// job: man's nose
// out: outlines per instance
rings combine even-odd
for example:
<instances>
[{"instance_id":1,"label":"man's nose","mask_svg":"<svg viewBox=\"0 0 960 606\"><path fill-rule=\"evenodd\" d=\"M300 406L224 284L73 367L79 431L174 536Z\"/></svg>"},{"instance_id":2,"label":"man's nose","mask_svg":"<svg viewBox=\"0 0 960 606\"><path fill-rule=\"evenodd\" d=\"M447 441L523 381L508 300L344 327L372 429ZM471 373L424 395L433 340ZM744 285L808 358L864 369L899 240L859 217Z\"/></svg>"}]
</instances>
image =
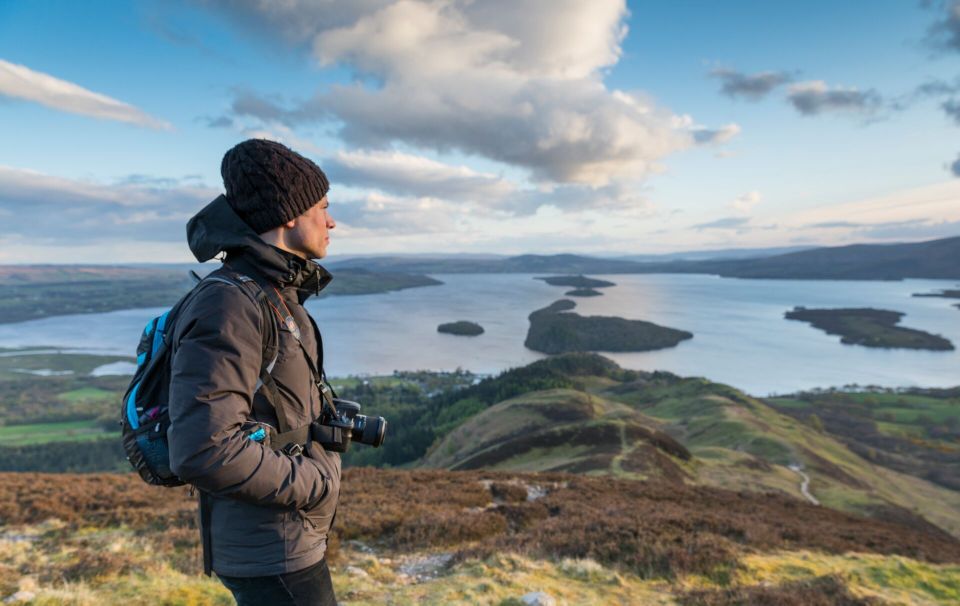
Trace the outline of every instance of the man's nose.
<instances>
[{"instance_id":1,"label":"man's nose","mask_svg":"<svg viewBox=\"0 0 960 606\"><path fill-rule=\"evenodd\" d=\"M336 227L336 223L332 216L328 215L328 219L327 226L328 229L332 229Z\"/></svg>"}]
</instances>

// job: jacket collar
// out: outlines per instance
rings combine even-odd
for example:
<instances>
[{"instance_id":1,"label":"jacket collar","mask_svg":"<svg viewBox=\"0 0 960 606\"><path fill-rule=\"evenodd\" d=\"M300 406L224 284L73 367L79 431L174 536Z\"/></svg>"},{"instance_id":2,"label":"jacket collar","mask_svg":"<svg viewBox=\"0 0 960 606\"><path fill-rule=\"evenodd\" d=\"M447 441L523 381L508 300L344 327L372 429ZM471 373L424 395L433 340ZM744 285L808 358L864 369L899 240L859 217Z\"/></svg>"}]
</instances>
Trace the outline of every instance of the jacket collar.
<instances>
[{"instance_id":1,"label":"jacket collar","mask_svg":"<svg viewBox=\"0 0 960 606\"><path fill-rule=\"evenodd\" d=\"M190 219L187 225L187 238L191 250L198 261L204 262L223 252L227 253L226 263L248 264L252 269L282 288L295 287L301 305L310 295L317 294L332 280L332 275L324 268L315 262L267 244L235 213L228 203L225 196L220 195Z\"/></svg>"}]
</instances>

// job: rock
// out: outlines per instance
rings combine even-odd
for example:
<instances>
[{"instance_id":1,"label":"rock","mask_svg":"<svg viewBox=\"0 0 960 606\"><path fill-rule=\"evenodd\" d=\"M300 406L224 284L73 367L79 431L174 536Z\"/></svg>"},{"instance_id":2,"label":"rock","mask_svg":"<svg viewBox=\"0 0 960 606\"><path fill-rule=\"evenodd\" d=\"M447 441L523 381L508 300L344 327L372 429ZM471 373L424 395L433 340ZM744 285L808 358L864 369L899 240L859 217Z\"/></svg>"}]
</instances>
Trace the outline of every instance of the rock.
<instances>
[{"instance_id":1,"label":"rock","mask_svg":"<svg viewBox=\"0 0 960 606\"><path fill-rule=\"evenodd\" d=\"M369 574L364 570L358 567L354 566L348 566L344 569L346 573L351 576L361 578L369 578Z\"/></svg>"},{"instance_id":2,"label":"rock","mask_svg":"<svg viewBox=\"0 0 960 606\"><path fill-rule=\"evenodd\" d=\"M522 603L527 606L556 606L557 602L554 598L545 592L539 591L525 594L521 598Z\"/></svg>"},{"instance_id":3,"label":"rock","mask_svg":"<svg viewBox=\"0 0 960 606\"><path fill-rule=\"evenodd\" d=\"M21 602L31 602L36 598L36 594L34 592L25 590L21 590L5 599L3 603L9 604L13 604Z\"/></svg>"}]
</instances>

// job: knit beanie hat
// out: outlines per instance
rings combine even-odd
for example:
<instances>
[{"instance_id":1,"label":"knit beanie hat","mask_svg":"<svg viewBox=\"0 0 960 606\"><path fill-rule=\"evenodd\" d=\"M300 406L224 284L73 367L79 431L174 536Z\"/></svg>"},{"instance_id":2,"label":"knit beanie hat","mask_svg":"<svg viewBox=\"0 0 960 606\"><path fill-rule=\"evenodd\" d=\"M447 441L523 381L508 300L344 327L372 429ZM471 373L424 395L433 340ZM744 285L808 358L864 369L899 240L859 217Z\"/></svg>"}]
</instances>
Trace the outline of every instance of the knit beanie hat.
<instances>
[{"instance_id":1,"label":"knit beanie hat","mask_svg":"<svg viewBox=\"0 0 960 606\"><path fill-rule=\"evenodd\" d=\"M258 234L271 230L301 215L323 198L329 189L329 182L325 174L315 163L279 143L263 139L249 139L228 150L222 159L221 170L228 203L237 214Z\"/></svg>"}]
</instances>

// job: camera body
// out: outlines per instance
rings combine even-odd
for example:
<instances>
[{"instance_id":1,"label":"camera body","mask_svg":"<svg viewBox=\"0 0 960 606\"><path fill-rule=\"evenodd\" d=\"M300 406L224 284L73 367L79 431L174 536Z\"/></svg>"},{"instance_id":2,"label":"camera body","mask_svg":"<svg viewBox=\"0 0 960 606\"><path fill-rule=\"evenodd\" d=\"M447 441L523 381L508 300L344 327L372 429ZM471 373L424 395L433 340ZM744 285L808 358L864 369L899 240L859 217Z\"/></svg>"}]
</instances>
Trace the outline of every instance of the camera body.
<instances>
[{"instance_id":1,"label":"camera body","mask_svg":"<svg viewBox=\"0 0 960 606\"><path fill-rule=\"evenodd\" d=\"M321 419L313 423L311 429L311 436L314 441L318 442L327 450L338 452L346 452L351 442L357 442L375 447L379 447L384 441L387 423L383 417L374 417L360 414L361 406L356 402L337 398L333 398L333 404L336 411L336 416L330 412L325 412Z\"/></svg>"}]
</instances>

